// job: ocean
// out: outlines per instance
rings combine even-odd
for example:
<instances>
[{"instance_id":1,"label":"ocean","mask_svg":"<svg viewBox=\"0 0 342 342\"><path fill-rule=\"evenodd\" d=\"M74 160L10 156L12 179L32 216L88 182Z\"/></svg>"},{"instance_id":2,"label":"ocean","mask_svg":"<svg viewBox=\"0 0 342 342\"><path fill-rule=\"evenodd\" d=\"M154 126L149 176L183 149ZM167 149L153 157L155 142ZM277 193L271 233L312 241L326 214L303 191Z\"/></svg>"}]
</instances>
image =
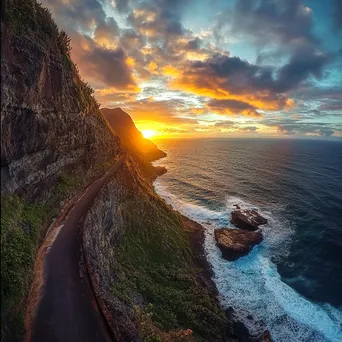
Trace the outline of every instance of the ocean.
<instances>
[{"instance_id":1,"label":"ocean","mask_svg":"<svg viewBox=\"0 0 342 342\"><path fill-rule=\"evenodd\" d=\"M206 230L205 251L214 273L214 278L222 305L226 308L233 307L235 316L246 325L252 335L256 336L267 328L275 342L295 342L342 341L342 141L279 139L175 139L157 141L158 147L167 152L168 156L155 164L166 166L168 172L156 180L154 184L157 193L177 210L202 224ZM250 254L232 262L223 259L214 239L213 232L216 227L232 227L229 217L235 203L242 208L257 208L268 220L268 224L262 227L265 240L253 249Z\"/></svg>"}]
</instances>

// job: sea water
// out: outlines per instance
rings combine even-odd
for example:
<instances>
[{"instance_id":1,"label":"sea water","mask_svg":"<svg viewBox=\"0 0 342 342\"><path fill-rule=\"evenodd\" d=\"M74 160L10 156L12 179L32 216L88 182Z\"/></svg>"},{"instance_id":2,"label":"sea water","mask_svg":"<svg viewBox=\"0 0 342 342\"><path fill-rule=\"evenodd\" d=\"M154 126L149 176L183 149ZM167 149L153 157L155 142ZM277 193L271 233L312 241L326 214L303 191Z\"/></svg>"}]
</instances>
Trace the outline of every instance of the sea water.
<instances>
[{"instance_id":1,"label":"sea water","mask_svg":"<svg viewBox=\"0 0 342 342\"><path fill-rule=\"evenodd\" d=\"M342 141L333 141L262 139L186 139L180 140L161 140L157 142L159 147L168 153L168 157L156 163L167 167L168 172L154 182L156 192L177 210L205 226L205 251L214 273L213 279L216 284L222 305L226 308L233 308L235 317L247 326L251 334L257 336L267 328L276 342L304 341L342 341ZM223 259L214 239L214 229L222 227L232 228L229 217L236 204L243 208L256 208L269 222L261 228L265 239L246 256L232 262Z\"/></svg>"}]
</instances>

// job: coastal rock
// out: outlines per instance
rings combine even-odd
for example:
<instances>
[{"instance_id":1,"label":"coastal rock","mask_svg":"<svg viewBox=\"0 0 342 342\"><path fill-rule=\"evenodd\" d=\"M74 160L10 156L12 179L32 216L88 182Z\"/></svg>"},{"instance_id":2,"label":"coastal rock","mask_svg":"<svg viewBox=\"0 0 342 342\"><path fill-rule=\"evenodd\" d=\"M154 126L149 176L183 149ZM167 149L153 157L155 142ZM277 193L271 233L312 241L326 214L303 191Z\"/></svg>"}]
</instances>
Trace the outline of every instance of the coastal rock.
<instances>
[{"instance_id":1,"label":"coastal rock","mask_svg":"<svg viewBox=\"0 0 342 342\"><path fill-rule=\"evenodd\" d=\"M263 237L260 231L253 232L244 230L232 229L221 228L214 231L217 246L220 248L223 257L228 260L231 261L235 260L242 256L247 255L254 246L262 241Z\"/></svg>"},{"instance_id":2,"label":"coastal rock","mask_svg":"<svg viewBox=\"0 0 342 342\"><path fill-rule=\"evenodd\" d=\"M258 229L259 225L263 225L267 223L267 219L262 216L255 210L252 210L246 209L244 210L235 210L232 212L232 216L231 223L238 228L243 229L249 230L253 231Z\"/></svg>"}]
</instances>

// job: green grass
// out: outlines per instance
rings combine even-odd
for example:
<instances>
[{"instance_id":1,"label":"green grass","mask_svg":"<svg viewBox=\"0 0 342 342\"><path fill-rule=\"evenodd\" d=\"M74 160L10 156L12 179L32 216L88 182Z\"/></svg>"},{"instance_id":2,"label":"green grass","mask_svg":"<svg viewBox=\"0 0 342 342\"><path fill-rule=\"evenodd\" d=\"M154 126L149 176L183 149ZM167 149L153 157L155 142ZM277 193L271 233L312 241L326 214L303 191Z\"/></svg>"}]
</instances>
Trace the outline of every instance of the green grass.
<instances>
[{"instance_id":1,"label":"green grass","mask_svg":"<svg viewBox=\"0 0 342 342\"><path fill-rule=\"evenodd\" d=\"M113 294L127 304L132 304L137 293L141 295L146 303L152 303L151 318L156 327L165 332L180 329L192 329L195 340L218 341L223 337L227 327L226 316L222 310L213 299L209 291L198 283L198 270L194 265L189 236L183 231L180 216L171 210L157 197L142 194L122 204L121 211L127 230L118 251L118 258L119 270L117 283L113 285Z\"/></svg>"},{"instance_id":2,"label":"green grass","mask_svg":"<svg viewBox=\"0 0 342 342\"><path fill-rule=\"evenodd\" d=\"M6 336L16 337L19 338L23 333L23 300L27 295L32 277L32 272L41 232L41 227L48 214L48 205L28 204L18 197L14 196L10 196L1 199L1 317L2 339Z\"/></svg>"},{"instance_id":3,"label":"green grass","mask_svg":"<svg viewBox=\"0 0 342 342\"><path fill-rule=\"evenodd\" d=\"M29 203L17 196L11 196L1 197L1 341L19 341L23 339L24 329L24 316L26 301L31 285L35 260L38 250L47 228L54 217L58 216L61 201L81 191L91 180L96 178L111 166L111 162L107 161L93 169L91 174L75 173L65 174L59 177L57 181L50 197L45 203Z\"/></svg>"}]
</instances>

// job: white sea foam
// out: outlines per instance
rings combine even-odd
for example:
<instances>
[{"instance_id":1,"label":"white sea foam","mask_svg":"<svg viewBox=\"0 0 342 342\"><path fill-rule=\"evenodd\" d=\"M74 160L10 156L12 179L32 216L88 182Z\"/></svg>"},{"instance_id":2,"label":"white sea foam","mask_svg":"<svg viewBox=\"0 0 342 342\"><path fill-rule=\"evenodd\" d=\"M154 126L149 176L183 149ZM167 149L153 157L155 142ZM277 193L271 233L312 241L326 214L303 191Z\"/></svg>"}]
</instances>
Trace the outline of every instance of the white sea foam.
<instances>
[{"instance_id":1,"label":"white sea foam","mask_svg":"<svg viewBox=\"0 0 342 342\"><path fill-rule=\"evenodd\" d=\"M227 197L226 206L216 211L190 203L184 202L169 192L166 186L158 179L154 185L157 192L162 197L177 210L202 224L206 229L205 247L208 259L212 266L214 273L214 280L218 289L222 305L227 308L232 307L236 315L248 328L253 335L258 335L266 329L270 331L275 342L322 342L320 341L342 342L342 311L327 304L321 305L310 302L281 280L276 266L271 260L278 258L286 257L288 249L287 244L290 240L293 233L290 225L276 217L269 211L262 211L262 215L268 218L269 223L263 227L264 241L258 246L254 248L250 254L233 262L229 262L223 259L219 250L216 246L213 233L215 228L229 226L229 217L234 204L238 204L243 208L254 208L252 204L235 197Z\"/></svg>"}]
</instances>

